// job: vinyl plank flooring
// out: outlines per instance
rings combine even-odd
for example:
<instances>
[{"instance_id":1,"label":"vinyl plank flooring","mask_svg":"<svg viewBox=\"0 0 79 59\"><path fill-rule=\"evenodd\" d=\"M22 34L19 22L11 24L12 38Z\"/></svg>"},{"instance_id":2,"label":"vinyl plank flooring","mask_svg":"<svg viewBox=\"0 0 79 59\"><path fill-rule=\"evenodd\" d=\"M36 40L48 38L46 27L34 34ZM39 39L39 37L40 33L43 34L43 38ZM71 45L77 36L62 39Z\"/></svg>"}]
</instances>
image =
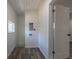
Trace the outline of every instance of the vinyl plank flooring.
<instances>
[{"instance_id":1,"label":"vinyl plank flooring","mask_svg":"<svg viewBox=\"0 0 79 59\"><path fill-rule=\"evenodd\" d=\"M39 49L40 48L16 48L12 54L10 55L8 59L45 59L43 55Z\"/></svg>"}]
</instances>

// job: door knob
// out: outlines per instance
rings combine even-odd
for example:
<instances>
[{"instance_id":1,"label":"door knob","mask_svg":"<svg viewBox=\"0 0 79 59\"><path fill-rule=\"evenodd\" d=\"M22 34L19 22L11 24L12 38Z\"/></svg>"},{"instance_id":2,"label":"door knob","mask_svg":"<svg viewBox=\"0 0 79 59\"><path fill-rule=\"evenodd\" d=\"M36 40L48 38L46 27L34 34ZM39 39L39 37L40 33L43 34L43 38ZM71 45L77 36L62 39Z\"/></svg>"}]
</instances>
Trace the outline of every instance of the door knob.
<instances>
[{"instance_id":1,"label":"door knob","mask_svg":"<svg viewBox=\"0 0 79 59\"><path fill-rule=\"evenodd\" d=\"M71 34L67 34L67 36L71 36Z\"/></svg>"}]
</instances>

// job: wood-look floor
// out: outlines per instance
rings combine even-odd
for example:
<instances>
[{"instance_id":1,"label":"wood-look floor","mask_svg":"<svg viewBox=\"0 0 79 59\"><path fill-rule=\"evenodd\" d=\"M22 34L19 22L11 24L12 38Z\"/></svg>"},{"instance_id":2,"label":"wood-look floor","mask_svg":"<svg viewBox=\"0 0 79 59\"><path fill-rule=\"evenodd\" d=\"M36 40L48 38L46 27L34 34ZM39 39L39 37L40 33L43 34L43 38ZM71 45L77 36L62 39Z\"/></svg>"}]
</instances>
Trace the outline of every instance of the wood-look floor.
<instances>
[{"instance_id":1,"label":"wood-look floor","mask_svg":"<svg viewBox=\"0 0 79 59\"><path fill-rule=\"evenodd\" d=\"M25 48L27 49L23 48L16 48L8 58L9 59L46 59L44 57L38 48Z\"/></svg>"}]
</instances>

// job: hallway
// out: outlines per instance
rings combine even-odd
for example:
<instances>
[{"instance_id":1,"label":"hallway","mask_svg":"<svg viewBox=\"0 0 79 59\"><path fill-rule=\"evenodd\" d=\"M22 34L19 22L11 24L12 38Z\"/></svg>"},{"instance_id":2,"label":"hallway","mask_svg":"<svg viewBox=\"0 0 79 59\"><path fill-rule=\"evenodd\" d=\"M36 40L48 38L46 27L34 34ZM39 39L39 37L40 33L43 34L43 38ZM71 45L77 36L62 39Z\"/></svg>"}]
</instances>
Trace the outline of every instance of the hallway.
<instances>
[{"instance_id":1,"label":"hallway","mask_svg":"<svg viewBox=\"0 0 79 59\"><path fill-rule=\"evenodd\" d=\"M7 19L8 23L7 23L8 28L7 37L7 58L10 59L63 59L72 57L71 49L72 47L71 48L72 44L70 47L70 42L72 42L72 13L71 0L65 0L67 1L63 0L8 0L7 5ZM68 2L70 3L67 3Z\"/></svg>"}]
</instances>

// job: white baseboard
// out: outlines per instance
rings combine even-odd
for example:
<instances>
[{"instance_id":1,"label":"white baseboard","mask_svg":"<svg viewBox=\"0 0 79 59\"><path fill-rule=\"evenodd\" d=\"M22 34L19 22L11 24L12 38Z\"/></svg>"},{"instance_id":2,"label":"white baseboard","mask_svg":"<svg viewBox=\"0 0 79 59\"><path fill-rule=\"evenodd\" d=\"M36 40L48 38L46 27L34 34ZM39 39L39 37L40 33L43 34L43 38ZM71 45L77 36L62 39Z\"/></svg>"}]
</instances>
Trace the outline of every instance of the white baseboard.
<instances>
[{"instance_id":1,"label":"white baseboard","mask_svg":"<svg viewBox=\"0 0 79 59\"><path fill-rule=\"evenodd\" d=\"M25 48L38 48L40 47L34 46L25 46Z\"/></svg>"},{"instance_id":2,"label":"white baseboard","mask_svg":"<svg viewBox=\"0 0 79 59\"><path fill-rule=\"evenodd\" d=\"M49 59L48 58L44 51L39 47L40 50L43 55L44 55L45 59Z\"/></svg>"},{"instance_id":3,"label":"white baseboard","mask_svg":"<svg viewBox=\"0 0 79 59\"><path fill-rule=\"evenodd\" d=\"M13 51L14 51L15 47L13 49L12 48L8 54L7 52L7 58L10 56Z\"/></svg>"}]
</instances>

